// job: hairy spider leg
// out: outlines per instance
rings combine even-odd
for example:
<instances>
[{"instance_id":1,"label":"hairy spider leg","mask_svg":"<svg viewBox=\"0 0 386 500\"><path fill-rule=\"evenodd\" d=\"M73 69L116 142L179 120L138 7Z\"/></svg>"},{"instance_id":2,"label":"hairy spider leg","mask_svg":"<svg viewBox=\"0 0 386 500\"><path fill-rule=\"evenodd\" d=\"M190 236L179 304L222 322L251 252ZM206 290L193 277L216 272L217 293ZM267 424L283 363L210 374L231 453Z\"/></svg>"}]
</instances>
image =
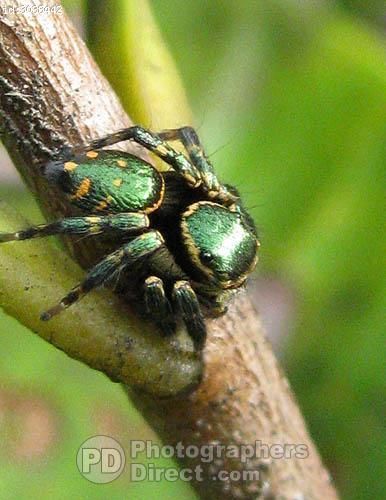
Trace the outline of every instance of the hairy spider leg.
<instances>
[{"instance_id":1,"label":"hairy spider leg","mask_svg":"<svg viewBox=\"0 0 386 500\"><path fill-rule=\"evenodd\" d=\"M149 316L153 318L156 324L158 324L161 330L165 335L169 335L175 332L176 327L176 323L171 305L165 293L163 282L158 276L150 276L145 280L144 287L144 297L146 310Z\"/></svg>"},{"instance_id":2,"label":"hairy spider leg","mask_svg":"<svg viewBox=\"0 0 386 500\"><path fill-rule=\"evenodd\" d=\"M180 141L186 149L190 160L200 173L204 187L208 195L211 199L218 200L226 204L233 204L238 198L229 191L225 185L221 184L215 173L214 168L207 157L196 132L192 127L187 126L176 129L170 129L157 133L159 137L167 141Z\"/></svg>"},{"instance_id":3,"label":"hairy spider leg","mask_svg":"<svg viewBox=\"0 0 386 500\"><path fill-rule=\"evenodd\" d=\"M185 280L181 280L174 283L173 294L173 298L176 302L180 311L188 332L192 338L197 349L202 349L205 343L206 335L206 328L198 299L189 282Z\"/></svg>"},{"instance_id":4,"label":"hairy spider leg","mask_svg":"<svg viewBox=\"0 0 386 500\"><path fill-rule=\"evenodd\" d=\"M148 257L152 253L164 245L164 241L160 233L156 231L150 231L139 236L108 255L88 271L84 280L75 287L56 305L41 315L41 320L48 320L73 304L92 290L102 285L107 281L111 280L114 275L118 275L123 269L133 265L141 259Z\"/></svg>"},{"instance_id":5,"label":"hairy spider leg","mask_svg":"<svg viewBox=\"0 0 386 500\"><path fill-rule=\"evenodd\" d=\"M18 240L23 240L40 237L63 234L81 235L85 236L107 233L132 234L143 230L149 227L149 218L144 214L139 212L137 213L123 213L105 216L96 216L74 217L66 218L52 223L33 226L13 233L0 233L0 243Z\"/></svg>"}]
</instances>

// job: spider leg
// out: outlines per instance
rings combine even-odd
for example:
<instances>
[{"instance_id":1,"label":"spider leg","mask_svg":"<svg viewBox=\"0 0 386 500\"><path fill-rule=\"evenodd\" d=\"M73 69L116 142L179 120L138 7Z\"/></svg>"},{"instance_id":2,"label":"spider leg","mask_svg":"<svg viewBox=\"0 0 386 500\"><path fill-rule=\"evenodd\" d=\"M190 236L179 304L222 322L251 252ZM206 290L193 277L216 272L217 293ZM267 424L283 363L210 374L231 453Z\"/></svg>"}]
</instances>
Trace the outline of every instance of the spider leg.
<instances>
[{"instance_id":1,"label":"spider leg","mask_svg":"<svg viewBox=\"0 0 386 500\"><path fill-rule=\"evenodd\" d=\"M203 182L199 171L184 155L173 148L165 141L160 138L157 134L139 126L133 126L105 136L99 139L92 141L86 145L79 146L72 149L70 155L75 156L91 150L98 149L124 141L131 140L139 144L156 155L172 167L178 174L182 176L190 187L196 188Z\"/></svg>"},{"instance_id":2,"label":"spider leg","mask_svg":"<svg viewBox=\"0 0 386 500\"><path fill-rule=\"evenodd\" d=\"M150 276L145 280L144 289L144 294L146 310L149 316L153 318L155 323L159 325L162 331L165 335L169 335L175 332L176 324L171 304L165 294L162 280L155 276Z\"/></svg>"},{"instance_id":3,"label":"spider leg","mask_svg":"<svg viewBox=\"0 0 386 500\"><path fill-rule=\"evenodd\" d=\"M141 231L149 226L149 222L148 218L144 213L123 213L106 216L91 216L66 218L52 223L33 226L23 230L11 233L0 233L0 243L17 240L23 240L40 237L44 237L59 234L68 234L88 236L103 233L113 233L130 234Z\"/></svg>"},{"instance_id":4,"label":"spider leg","mask_svg":"<svg viewBox=\"0 0 386 500\"><path fill-rule=\"evenodd\" d=\"M213 167L206 155L203 147L201 144L197 134L192 127L185 126L181 128L165 130L158 134L159 137L167 141L180 141L185 148L192 163L199 171L206 191L209 197L227 203L227 202L231 204L236 201L237 197L229 191L225 185L221 184L216 175Z\"/></svg>"},{"instance_id":5,"label":"spider leg","mask_svg":"<svg viewBox=\"0 0 386 500\"><path fill-rule=\"evenodd\" d=\"M197 297L189 282L184 280L180 280L175 283L173 290L173 298L177 304L189 334L193 339L195 346L198 350L202 349L206 338L206 329L203 316L201 310Z\"/></svg>"},{"instance_id":6,"label":"spider leg","mask_svg":"<svg viewBox=\"0 0 386 500\"><path fill-rule=\"evenodd\" d=\"M122 246L117 250L110 254L89 270L84 280L75 287L56 305L41 315L41 320L48 320L70 306L89 292L94 289L102 285L123 269L132 265L141 259L148 258L151 254L164 245L164 241L161 235L156 231L150 231L139 236Z\"/></svg>"}]
</instances>

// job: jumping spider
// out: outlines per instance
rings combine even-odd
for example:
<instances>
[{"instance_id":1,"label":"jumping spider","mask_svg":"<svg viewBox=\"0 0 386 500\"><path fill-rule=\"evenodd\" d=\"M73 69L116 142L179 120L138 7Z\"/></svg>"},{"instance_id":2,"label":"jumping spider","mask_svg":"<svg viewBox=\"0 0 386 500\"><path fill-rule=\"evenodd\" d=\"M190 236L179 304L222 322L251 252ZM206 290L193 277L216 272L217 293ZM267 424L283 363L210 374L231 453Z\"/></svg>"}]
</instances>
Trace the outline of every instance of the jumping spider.
<instances>
[{"instance_id":1,"label":"jumping spider","mask_svg":"<svg viewBox=\"0 0 386 500\"><path fill-rule=\"evenodd\" d=\"M225 303L234 290L239 289L256 266L259 243L253 220L243 207L235 188L220 183L193 129L189 127L155 133L135 125L71 150L71 155L47 164L44 169L44 175L64 192L70 203L80 209L82 216L66 218L49 224L35 226L13 233L0 233L0 242L60 234L88 236L100 234L111 236L117 248L89 270L83 281L74 288L56 305L42 314L41 320L49 320L93 289L115 278L124 270L130 277L128 285L138 294L139 289L147 313L158 325L163 332L169 334L175 331L177 314L181 316L197 350L201 349L205 343L206 331L200 302L212 311L220 314L225 311ZM145 161L129 153L100 149L127 140L135 141L163 160L172 168L162 173ZM181 141L187 153L187 157L170 146L169 141Z\"/></svg>"}]
</instances>

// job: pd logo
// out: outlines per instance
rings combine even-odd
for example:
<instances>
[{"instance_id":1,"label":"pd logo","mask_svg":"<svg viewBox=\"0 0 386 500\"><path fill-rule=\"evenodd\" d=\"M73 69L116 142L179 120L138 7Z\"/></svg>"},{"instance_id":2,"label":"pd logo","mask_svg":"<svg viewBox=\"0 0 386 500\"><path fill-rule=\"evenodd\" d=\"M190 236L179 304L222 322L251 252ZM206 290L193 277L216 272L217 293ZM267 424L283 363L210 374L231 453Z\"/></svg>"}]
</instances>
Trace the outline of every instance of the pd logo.
<instances>
[{"instance_id":1,"label":"pd logo","mask_svg":"<svg viewBox=\"0 0 386 500\"><path fill-rule=\"evenodd\" d=\"M124 469L126 460L123 448L116 440L108 436L98 435L87 439L80 447L77 454L77 466L80 472L85 478L94 483L107 483L111 482L120 476Z\"/></svg>"}]
</instances>

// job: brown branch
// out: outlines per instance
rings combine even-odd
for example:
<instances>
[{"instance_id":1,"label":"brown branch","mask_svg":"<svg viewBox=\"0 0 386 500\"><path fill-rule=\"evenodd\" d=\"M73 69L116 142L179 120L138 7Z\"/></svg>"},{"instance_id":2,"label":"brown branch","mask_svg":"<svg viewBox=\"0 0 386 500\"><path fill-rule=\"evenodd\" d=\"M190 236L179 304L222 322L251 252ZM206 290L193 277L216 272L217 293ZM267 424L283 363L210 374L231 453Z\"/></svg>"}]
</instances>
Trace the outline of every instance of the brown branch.
<instances>
[{"instance_id":1,"label":"brown branch","mask_svg":"<svg viewBox=\"0 0 386 500\"><path fill-rule=\"evenodd\" d=\"M199 388L188 395L162 400L153 383L153 395L130 389L132 399L166 443L189 445L219 444L224 446L261 443L261 456L253 456L244 462L239 459L221 456L214 462L201 462L197 459L181 459L181 463L189 467L202 466L204 481L194 480L193 484L203 498L224 498L333 499L337 497L308 433L285 378L279 368L269 345L265 340L259 321L246 295L241 293L231 306L228 314L221 319L208 321L209 338L204 357L206 374ZM59 194L50 190L39 174L39 164L64 144L76 144L128 125L128 120L115 96L99 72L65 15L35 16L6 13L5 8L18 5L17 1L3 1L0 22L0 111L2 131L5 142L17 166L49 218L70 214L71 210ZM227 482L210 480L209 476L219 470L240 471L249 469L259 471L260 480ZM70 251L83 266L88 266L97 259L103 249L92 247L84 242L77 245L69 244ZM132 329L137 329L135 315L129 311L126 319ZM120 304L112 303L115 314L127 314ZM272 454L288 453L290 446L291 458L272 458ZM279 446L267 456L267 447L274 444ZM161 371L171 360L161 359ZM293 456L301 454L300 445L306 458ZM54 1L45 1L44 5L55 5ZM103 364L97 367L108 373ZM117 354L122 358L126 354L121 351ZM197 374L189 377L194 381Z\"/></svg>"},{"instance_id":2,"label":"brown branch","mask_svg":"<svg viewBox=\"0 0 386 500\"><path fill-rule=\"evenodd\" d=\"M20 9L25 3L10 0L1 4L0 11L0 122L2 138L17 168L49 219L57 219L64 215L74 215L73 210L60 193L47 184L40 172L41 165L65 145L75 145L131 124L116 97L94 63L89 53L62 9L56 14L33 15ZM93 304L87 299L52 321L44 323L39 320L39 313L65 294L79 279L80 274L77 267L55 249L50 251L45 242L33 241L33 248L39 248L39 261L30 257L26 244L7 244L0 247L1 304L8 313L16 317L29 328L68 354L107 374L113 380L136 386L157 394L169 395L185 390L198 382L202 369L200 358L193 352L191 343L184 332L179 332L177 350L173 340L164 342L150 323L141 320L110 292L104 290L92 295ZM65 243L70 252L83 267L89 267L107 249L102 241L92 238L79 240L66 239ZM21 265L24 270L24 278L28 281L30 290L41 290L41 294L27 297L21 282L23 277L16 269ZM124 144L134 153L142 155L143 151L132 144ZM12 215L12 226L15 231L22 223ZM41 7L59 5L53 1L43 1ZM56 261L60 260L64 273L60 274ZM25 300L30 301L30 308L22 306ZM9 211L5 220L10 219Z\"/></svg>"},{"instance_id":3,"label":"brown branch","mask_svg":"<svg viewBox=\"0 0 386 500\"><path fill-rule=\"evenodd\" d=\"M228 458L225 453L217 460L206 463L196 459L182 459L184 466L193 469L198 466L203 467L204 477L215 475L220 471L259 471L259 481L249 480L231 482L214 480L196 481L195 486L202 498L240 498L299 499L336 499L337 495L309 435L288 383L275 358L270 345L266 340L255 311L246 294L240 294L225 317L209 321L209 338L205 352L205 373L203 381L196 391L182 399L162 401L131 391L132 399L165 443L202 446L212 443L215 454L217 444L226 446L230 453L233 446L251 445L256 451L253 456L244 462L237 458Z\"/></svg>"}]
</instances>

